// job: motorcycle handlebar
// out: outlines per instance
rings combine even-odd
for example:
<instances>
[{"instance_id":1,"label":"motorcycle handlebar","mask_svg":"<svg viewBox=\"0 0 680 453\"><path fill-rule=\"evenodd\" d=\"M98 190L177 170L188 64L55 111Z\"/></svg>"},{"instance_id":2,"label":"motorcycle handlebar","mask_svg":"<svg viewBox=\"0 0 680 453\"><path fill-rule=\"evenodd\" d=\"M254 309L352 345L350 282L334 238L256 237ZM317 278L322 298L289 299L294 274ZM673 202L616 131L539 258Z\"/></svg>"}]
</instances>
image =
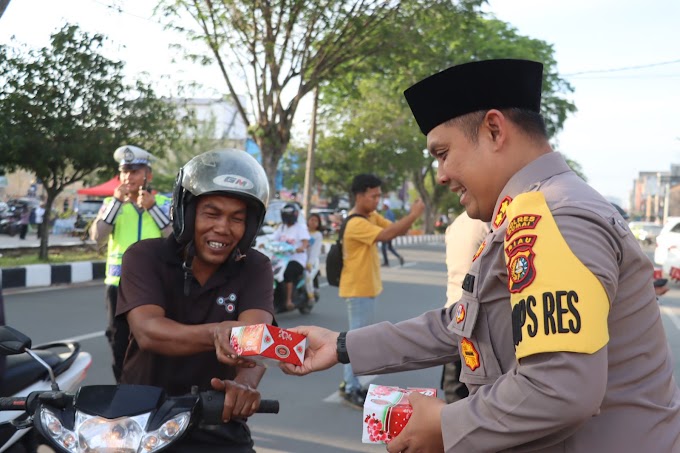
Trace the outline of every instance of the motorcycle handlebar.
<instances>
[{"instance_id":1,"label":"motorcycle handlebar","mask_svg":"<svg viewBox=\"0 0 680 453\"><path fill-rule=\"evenodd\" d=\"M0 397L0 411L22 411L33 412L38 401L46 396L52 401L59 401L64 402L72 398L76 395L70 393L62 392L38 391L30 394L26 397ZM213 391L208 391L199 393L202 409L201 419L204 423L214 425L223 423L222 416L224 401L224 393ZM279 412L279 400L274 400L262 399L256 413L271 413L275 414Z\"/></svg>"},{"instance_id":2,"label":"motorcycle handlebar","mask_svg":"<svg viewBox=\"0 0 680 453\"><path fill-rule=\"evenodd\" d=\"M208 391L206 392L201 392L200 397L202 404L203 411L201 417L204 423L211 425L219 424L223 423L222 418L222 414L224 403L224 393L213 391ZM271 413L275 414L279 412L279 400L262 399L256 413Z\"/></svg>"},{"instance_id":3,"label":"motorcycle handlebar","mask_svg":"<svg viewBox=\"0 0 680 453\"><path fill-rule=\"evenodd\" d=\"M0 397L0 411L21 410L25 410L26 406L26 397Z\"/></svg>"}]
</instances>

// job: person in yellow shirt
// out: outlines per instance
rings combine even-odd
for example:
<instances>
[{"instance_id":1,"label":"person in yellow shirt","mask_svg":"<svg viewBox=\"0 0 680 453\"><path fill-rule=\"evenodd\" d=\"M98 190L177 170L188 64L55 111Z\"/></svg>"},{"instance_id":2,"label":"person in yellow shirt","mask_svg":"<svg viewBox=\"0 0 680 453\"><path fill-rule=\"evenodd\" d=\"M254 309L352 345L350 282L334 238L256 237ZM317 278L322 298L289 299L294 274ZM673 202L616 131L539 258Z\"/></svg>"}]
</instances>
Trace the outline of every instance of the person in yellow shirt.
<instances>
[{"instance_id":1,"label":"person in yellow shirt","mask_svg":"<svg viewBox=\"0 0 680 453\"><path fill-rule=\"evenodd\" d=\"M343 264L339 287L339 297L346 299L347 304L349 325L350 330L373 324L375 311L375 298L383 291L380 272L380 260L376 243L383 241L389 241L400 235L405 234L416 220L421 216L425 208L424 203L419 199L414 202L409 213L401 219L393 223L381 216L376 211L382 195L381 189L382 181L374 174L358 174L353 180L351 188L355 203L349 214L358 214L346 223L343 240ZM351 407L362 408L366 394L352 370L351 366L345 366L344 371L344 380L340 385L340 395Z\"/></svg>"}]
</instances>

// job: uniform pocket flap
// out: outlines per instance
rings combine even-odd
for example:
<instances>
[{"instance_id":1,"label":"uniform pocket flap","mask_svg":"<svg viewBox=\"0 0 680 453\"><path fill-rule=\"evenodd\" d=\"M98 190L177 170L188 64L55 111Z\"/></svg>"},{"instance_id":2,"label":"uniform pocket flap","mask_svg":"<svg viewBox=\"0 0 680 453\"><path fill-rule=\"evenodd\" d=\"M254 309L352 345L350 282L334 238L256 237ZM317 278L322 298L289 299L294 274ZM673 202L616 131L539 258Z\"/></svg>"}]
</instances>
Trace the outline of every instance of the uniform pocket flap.
<instances>
[{"instance_id":1,"label":"uniform pocket flap","mask_svg":"<svg viewBox=\"0 0 680 453\"><path fill-rule=\"evenodd\" d=\"M479 302L471 296L464 293L462 297L457 303L452 306L451 311L452 320L448 326L448 330L461 337L470 337L474 328L479 311Z\"/></svg>"}]
</instances>

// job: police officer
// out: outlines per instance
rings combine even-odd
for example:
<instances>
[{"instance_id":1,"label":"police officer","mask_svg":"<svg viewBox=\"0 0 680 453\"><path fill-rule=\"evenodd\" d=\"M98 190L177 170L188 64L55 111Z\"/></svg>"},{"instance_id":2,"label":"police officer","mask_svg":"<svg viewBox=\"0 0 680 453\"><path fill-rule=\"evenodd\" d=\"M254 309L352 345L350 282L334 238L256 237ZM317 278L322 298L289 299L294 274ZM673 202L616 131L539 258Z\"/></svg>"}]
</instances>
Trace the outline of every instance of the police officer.
<instances>
[{"instance_id":1,"label":"police officer","mask_svg":"<svg viewBox=\"0 0 680 453\"><path fill-rule=\"evenodd\" d=\"M339 334L316 326L296 329L307 336L308 346L303 367L284 366L286 373L300 375L348 362L357 374L389 373L438 365L460 356L463 360L462 380L469 388L471 396L451 404L414 393L410 398L414 413L403 431L387 447L387 452L476 452L521 451L544 452L680 452L680 396L652 282L653 268L617 210L573 172L559 153L551 151L540 110L542 64L524 60L489 60L455 66L427 78L406 90L405 97L427 141L428 150L438 161L438 180L457 194L470 217L491 222L491 231L475 255L463 283L463 297L449 309L439 309L397 324L385 322Z\"/></svg>"},{"instance_id":2,"label":"police officer","mask_svg":"<svg viewBox=\"0 0 680 453\"><path fill-rule=\"evenodd\" d=\"M124 359L128 343L129 328L125 319L115 317L118 288L121 272L122 256L129 246L142 239L166 237L173 231L169 215L171 199L162 195L153 195L147 188L152 179L151 163L155 158L147 151L134 145L124 145L115 150L113 157L119 164L121 184L115 189L113 197L106 198L90 230L90 236L101 247L108 242L105 284L108 321L106 333L113 355L113 371L115 379L119 383Z\"/></svg>"}]
</instances>

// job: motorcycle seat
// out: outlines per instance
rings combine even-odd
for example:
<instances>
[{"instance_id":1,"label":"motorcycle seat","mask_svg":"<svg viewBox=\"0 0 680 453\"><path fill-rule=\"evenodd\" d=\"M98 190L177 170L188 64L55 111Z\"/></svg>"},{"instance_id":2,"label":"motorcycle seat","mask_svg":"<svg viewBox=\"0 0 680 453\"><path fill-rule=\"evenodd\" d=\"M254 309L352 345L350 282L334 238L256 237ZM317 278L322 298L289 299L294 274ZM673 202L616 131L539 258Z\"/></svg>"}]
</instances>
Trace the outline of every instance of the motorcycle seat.
<instances>
[{"instance_id":1,"label":"motorcycle seat","mask_svg":"<svg viewBox=\"0 0 680 453\"><path fill-rule=\"evenodd\" d=\"M0 397L8 397L14 395L27 387L31 384L44 379L49 379L47 370L39 363L27 354L25 353L15 355L7 356L5 372L0 381ZM35 350L34 352L46 363L53 368L59 364L62 360L58 354L49 350Z\"/></svg>"}]
</instances>

